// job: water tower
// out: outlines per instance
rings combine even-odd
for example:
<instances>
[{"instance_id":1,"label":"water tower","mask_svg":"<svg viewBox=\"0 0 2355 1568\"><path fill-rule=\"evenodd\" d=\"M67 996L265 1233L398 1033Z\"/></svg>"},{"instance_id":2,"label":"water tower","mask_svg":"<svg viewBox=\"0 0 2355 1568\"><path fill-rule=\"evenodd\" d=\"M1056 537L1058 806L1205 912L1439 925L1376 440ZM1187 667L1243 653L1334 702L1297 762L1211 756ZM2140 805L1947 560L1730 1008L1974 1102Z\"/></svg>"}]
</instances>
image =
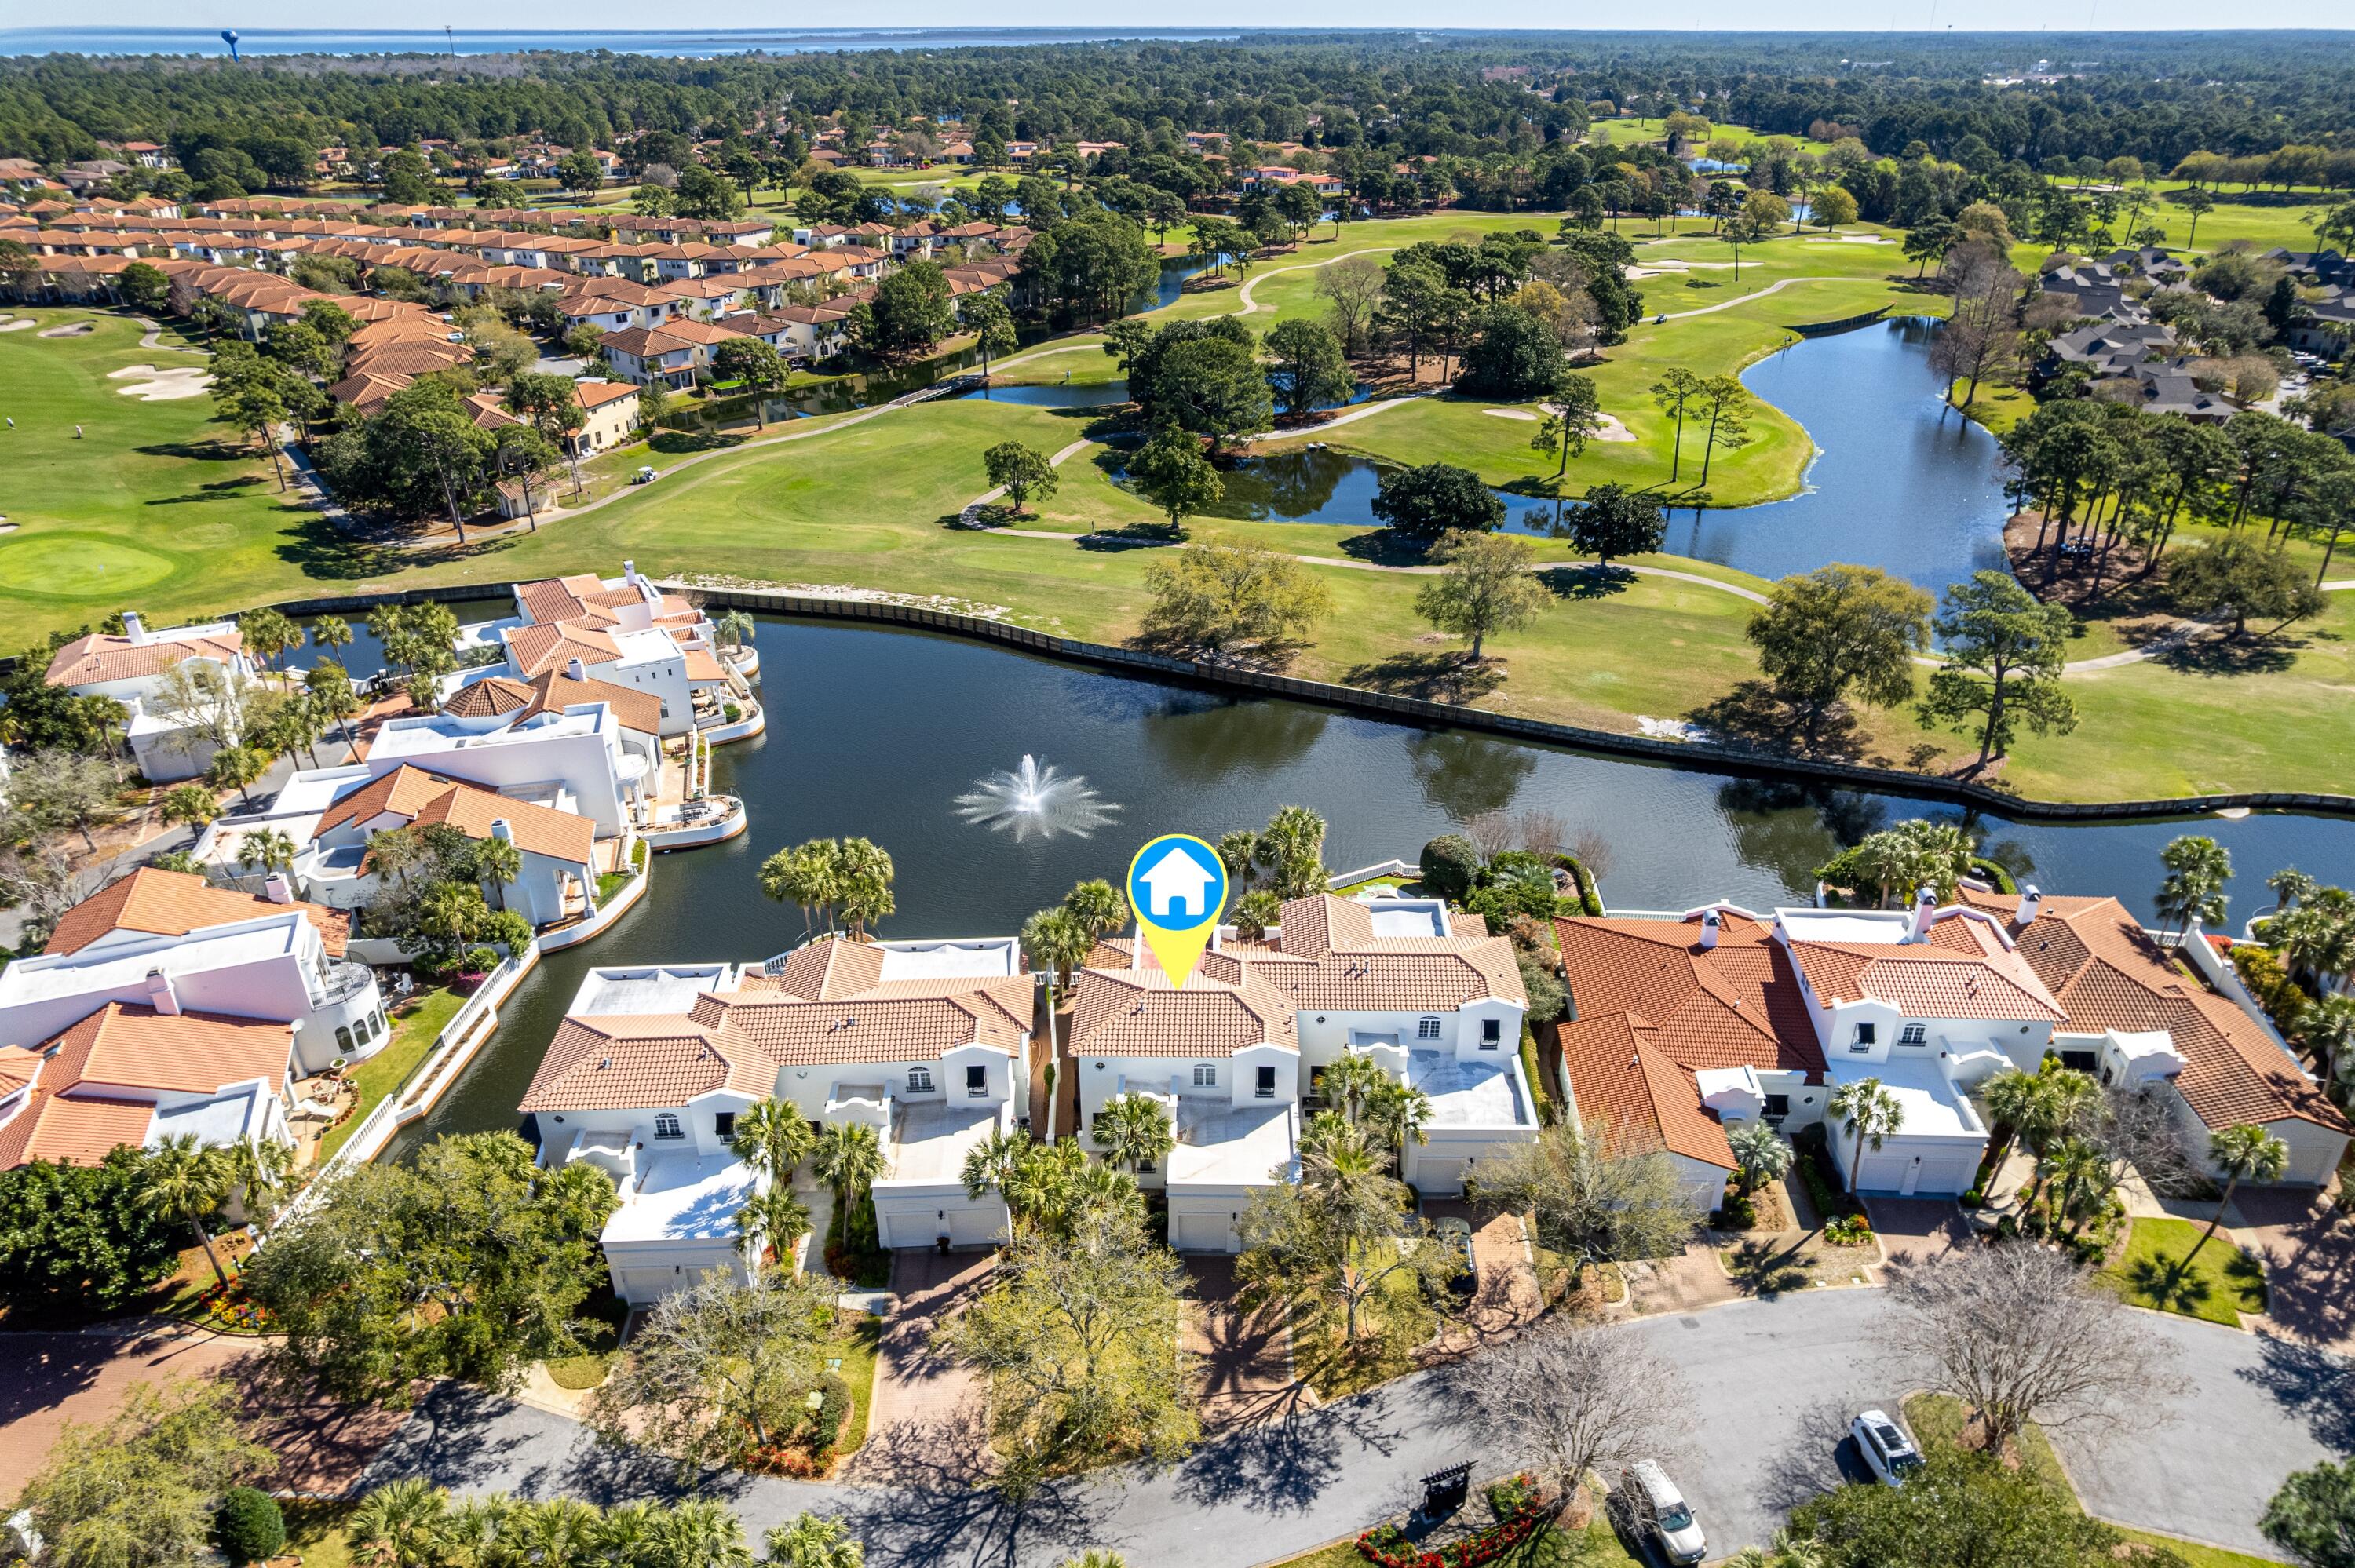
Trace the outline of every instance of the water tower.
<instances>
[{"instance_id":1,"label":"water tower","mask_svg":"<svg viewBox=\"0 0 2355 1568\"><path fill-rule=\"evenodd\" d=\"M230 48L233 62L240 58L238 52L239 35L234 29L225 29L220 32L219 36Z\"/></svg>"}]
</instances>

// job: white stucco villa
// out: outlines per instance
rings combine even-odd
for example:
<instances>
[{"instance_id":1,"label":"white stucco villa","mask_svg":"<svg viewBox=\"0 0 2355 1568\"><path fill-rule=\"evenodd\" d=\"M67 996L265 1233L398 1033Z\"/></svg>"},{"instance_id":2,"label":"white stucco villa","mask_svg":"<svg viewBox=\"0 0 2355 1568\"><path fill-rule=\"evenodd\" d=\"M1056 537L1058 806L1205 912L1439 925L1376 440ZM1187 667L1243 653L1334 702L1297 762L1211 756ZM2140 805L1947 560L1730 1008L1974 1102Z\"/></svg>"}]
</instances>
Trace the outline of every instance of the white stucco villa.
<instances>
[{"instance_id":1,"label":"white stucco villa","mask_svg":"<svg viewBox=\"0 0 2355 1568\"><path fill-rule=\"evenodd\" d=\"M250 680L255 673L234 622L222 621L150 631L136 612L123 613L123 634L91 633L62 645L53 656L45 677L47 685L65 688L77 696L101 695L122 703L130 715L126 737L142 775L157 783L174 782L203 776L212 760L215 747L176 720L151 710L167 674L192 660L212 666L235 683Z\"/></svg>"}]
</instances>

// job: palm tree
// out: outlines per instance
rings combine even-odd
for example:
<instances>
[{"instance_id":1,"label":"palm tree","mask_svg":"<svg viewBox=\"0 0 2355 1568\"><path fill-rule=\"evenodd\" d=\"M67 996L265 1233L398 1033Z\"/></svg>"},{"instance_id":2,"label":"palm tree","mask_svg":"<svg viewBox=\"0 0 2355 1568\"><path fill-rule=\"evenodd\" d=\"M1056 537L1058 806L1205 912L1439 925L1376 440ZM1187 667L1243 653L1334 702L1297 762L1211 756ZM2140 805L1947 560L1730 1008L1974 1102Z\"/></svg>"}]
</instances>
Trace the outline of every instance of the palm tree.
<instances>
[{"instance_id":1,"label":"palm tree","mask_svg":"<svg viewBox=\"0 0 2355 1568\"><path fill-rule=\"evenodd\" d=\"M816 1137L813 1162L814 1174L832 1191L837 1213L847 1213L854 1197L863 1198L875 1177L882 1171L882 1158L876 1128L865 1123L843 1123L825 1127Z\"/></svg>"},{"instance_id":2,"label":"palm tree","mask_svg":"<svg viewBox=\"0 0 2355 1568\"><path fill-rule=\"evenodd\" d=\"M2166 929L2169 927L2184 931L2194 919L2210 926L2222 922L2228 899L2222 891L2233 873L2229 852L2210 837L2185 834L2171 841L2163 850L2160 857L2166 874L2154 904Z\"/></svg>"},{"instance_id":3,"label":"palm tree","mask_svg":"<svg viewBox=\"0 0 2355 1568\"><path fill-rule=\"evenodd\" d=\"M1362 1115L1362 1126L1394 1155L1401 1153L1409 1141L1421 1145L1428 1142L1425 1128L1434 1111L1425 1091L1385 1075L1367 1099Z\"/></svg>"},{"instance_id":4,"label":"palm tree","mask_svg":"<svg viewBox=\"0 0 2355 1568\"><path fill-rule=\"evenodd\" d=\"M713 1498L694 1498L679 1501L655 1518L654 1534L657 1555L664 1568L750 1568L751 1555L742 1538L741 1521L732 1508Z\"/></svg>"},{"instance_id":5,"label":"palm tree","mask_svg":"<svg viewBox=\"0 0 2355 1568\"><path fill-rule=\"evenodd\" d=\"M751 615L740 609L728 609L713 620L714 634L722 647L741 648L755 640L756 622Z\"/></svg>"},{"instance_id":6,"label":"palm tree","mask_svg":"<svg viewBox=\"0 0 2355 1568\"><path fill-rule=\"evenodd\" d=\"M1405 1189L1387 1173L1387 1157L1375 1148L1364 1130L1328 1123L1319 1138L1302 1139L1300 1184L1303 1201L1320 1215L1334 1234L1348 1238L1351 1257L1344 1266L1354 1276L1364 1247L1392 1245ZM1359 1289L1348 1288L1347 1339L1353 1343L1359 1333Z\"/></svg>"},{"instance_id":7,"label":"palm tree","mask_svg":"<svg viewBox=\"0 0 2355 1568\"><path fill-rule=\"evenodd\" d=\"M518 1559L540 1568L570 1568L595 1561L602 1521L596 1507L581 1499L559 1498L519 1505L505 1534L512 1538Z\"/></svg>"},{"instance_id":8,"label":"palm tree","mask_svg":"<svg viewBox=\"0 0 2355 1568\"><path fill-rule=\"evenodd\" d=\"M841 895L841 884L837 870L840 847L837 841L821 839L773 853L762 864L758 874L762 894L775 901L794 903L805 915L805 937L810 934L814 914L824 913L826 927L832 929L832 908Z\"/></svg>"},{"instance_id":9,"label":"palm tree","mask_svg":"<svg viewBox=\"0 0 2355 1568\"><path fill-rule=\"evenodd\" d=\"M772 1527L764 1537L768 1562L782 1568L864 1568L863 1547L849 1536L847 1527L838 1520L805 1511L787 1524Z\"/></svg>"},{"instance_id":10,"label":"palm tree","mask_svg":"<svg viewBox=\"0 0 2355 1568\"><path fill-rule=\"evenodd\" d=\"M450 1511L442 1537L452 1556L482 1568L504 1560L499 1555L500 1535L517 1513L517 1503L504 1492L463 1499Z\"/></svg>"},{"instance_id":11,"label":"palm tree","mask_svg":"<svg viewBox=\"0 0 2355 1568\"><path fill-rule=\"evenodd\" d=\"M2083 1138L2066 1136L2055 1140L2038 1163L2039 1181L2047 1182L2061 1213L2069 1218L2068 1234L2073 1238L2110 1198L2119 1182L2116 1171L2103 1150Z\"/></svg>"},{"instance_id":12,"label":"palm tree","mask_svg":"<svg viewBox=\"0 0 2355 1568\"><path fill-rule=\"evenodd\" d=\"M2239 1185L2243 1180L2265 1183L2277 1182L2286 1171L2288 1159L2288 1145L2256 1124L2240 1124L2210 1135L2209 1154L2211 1166L2225 1174L2227 1181L2215 1215L2184 1261L2187 1265L2216 1233Z\"/></svg>"},{"instance_id":13,"label":"palm tree","mask_svg":"<svg viewBox=\"0 0 2355 1568\"><path fill-rule=\"evenodd\" d=\"M1780 1180L1789 1170L1795 1154L1792 1146L1775 1128L1760 1120L1741 1120L1727 1135L1727 1142L1737 1162L1737 1179L1742 1195L1747 1197L1764 1182Z\"/></svg>"},{"instance_id":14,"label":"palm tree","mask_svg":"<svg viewBox=\"0 0 2355 1568\"><path fill-rule=\"evenodd\" d=\"M1125 1558L1119 1553L1105 1549L1092 1548L1065 1561L1060 1568L1127 1568Z\"/></svg>"},{"instance_id":15,"label":"palm tree","mask_svg":"<svg viewBox=\"0 0 2355 1568\"><path fill-rule=\"evenodd\" d=\"M519 880L523 871L523 852L512 839L495 835L475 842L473 851L473 867L476 879L485 886L496 908L505 909L505 887Z\"/></svg>"},{"instance_id":16,"label":"palm tree","mask_svg":"<svg viewBox=\"0 0 2355 1568\"><path fill-rule=\"evenodd\" d=\"M215 753L208 768L207 779L218 789L237 789L248 808L253 805L249 788L268 771L268 759L252 747L239 746L221 748Z\"/></svg>"},{"instance_id":17,"label":"palm tree","mask_svg":"<svg viewBox=\"0 0 2355 1568\"><path fill-rule=\"evenodd\" d=\"M2339 1081L2342 1054L2355 1044L2355 996L2333 993L2307 1005L2299 1015L2298 1028L2308 1048L2320 1058L2326 1087L2335 1086Z\"/></svg>"},{"instance_id":18,"label":"palm tree","mask_svg":"<svg viewBox=\"0 0 2355 1568\"><path fill-rule=\"evenodd\" d=\"M810 1210L786 1187L773 1186L749 1198L738 1210L735 1222L756 1279L762 1277L761 1258L765 1250L773 1248L780 1261L789 1261L793 1247L813 1229Z\"/></svg>"},{"instance_id":19,"label":"palm tree","mask_svg":"<svg viewBox=\"0 0 2355 1568\"><path fill-rule=\"evenodd\" d=\"M1261 834L1250 830L1237 830L1222 836L1218 844L1218 853L1234 890L1240 892L1251 885L1255 869L1262 858Z\"/></svg>"},{"instance_id":20,"label":"palm tree","mask_svg":"<svg viewBox=\"0 0 2355 1568\"><path fill-rule=\"evenodd\" d=\"M1259 889L1245 894L1232 905L1231 918L1239 938L1256 941L1263 937L1268 929L1278 925L1281 917L1281 901L1272 890Z\"/></svg>"},{"instance_id":21,"label":"palm tree","mask_svg":"<svg viewBox=\"0 0 2355 1568\"><path fill-rule=\"evenodd\" d=\"M1050 984L1069 985L1072 969L1083 961L1095 946L1097 937L1086 921L1065 906L1035 912L1022 926L1020 939L1025 952L1033 967L1049 974Z\"/></svg>"},{"instance_id":22,"label":"palm tree","mask_svg":"<svg viewBox=\"0 0 2355 1568\"><path fill-rule=\"evenodd\" d=\"M239 863L249 866L259 866L265 876L272 873L292 868L297 852L290 835L280 830L272 828L248 832L241 839L239 851Z\"/></svg>"},{"instance_id":23,"label":"palm tree","mask_svg":"<svg viewBox=\"0 0 2355 1568\"><path fill-rule=\"evenodd\" d=\"M2036 1113L2037 1075L2008 1068L1987 1080L1980 1088L1988 1114L2004 1136L1990 1169L1999 1169L2010 1148Z\"/></svg>"},{"instance_id":24,"label":"palm tree","mask_svg":"<svg viewBox=\"0 0 2355 1568\"><path fill-rule=\"evenodd\" d=\"M1066 895L1061 906L1086 927L1092 938L1100 939L1119 930L1130 922L1130 911L1124 895L1105 880L1100 878L1080 882Z\"/></svg>"},{"instance_id":25,"label":"palm tree","mask_svg":"<svg viewBox=\"0 0 2355 1568\"><path fill-rule=\"evenodd\" d=\"M1081 1178L1091 1168L1084 1149L1075 1140L1049 1144L1029 1141L1021 1149L1003 1176L1000 1192L1017 1223L1034 1224L1047 1230L1059 1230L1072 1211Z\"/></svg>"},{"instance_id":26,"label":"palm tree","mask_svg":"<svg viewBox=\"0 0 2355 1568\"><path fill-rule=\"evenodd\" d=\"M862 837L841 840L837 865L840 881L842 910L854 939L863 938L868 925L893 914L896 906L892 887L895 870L890 855L879 846Z\"/></svg>"},{"instance_id":27,"label":"palm tree","mask_svg":"<svg viewBox=\"0 0 2355 1568\"><path fill-rule=\"evenodd\" d=\"M1857 1142L1847 1183L1850 1193L1855 1193L1862 1155L1868 1144L1876 1152L1881 1148L1886 1138L1902 1129L1904 1118L1902 1105L1877 1077L1869 1076L1842 1086L1833 1094L1827 1108L1830 1116L1848 1121Z\"/></svg>"},{"instance_id":28,"label":"palm tree","mask_svg":"<svg viewBox=\"0 0 2355 1568\"><path fill-rule=\"evenodd\" d=\"M369 1494L354 1511L346 1524L346 1535L360 1560L375 1568L439 1568L449 1542L451 1520L448 1493L423 1479L415 1478L394 1480Z\"/></svg>"},{"instance_id":29,"label":"palm tree","mask_svg":"<svg viewBox=\"0 0 2355 1568\"><path fill-rule=\"evenodd\" d=\"M292 1172L293 1155L290 1147L275 1139L248 1137L228 1147L225 1152L230 1181L250 1220L266 1231Z\"/></svg>"},{"instance_id":30,"label":"palm tree","mask_svg":"<svg viewBox=\"0 0 2355 1568\"><path fill-rule=\"evenodd\" d=\"M348 675L339 664L323 662L305 673L304 679L308 700L323 719L336 722L347 749L353 744L349 720L359 712L362 705Z\"/></svg>"},{"instance_id":31,"label":"palm tree","mask_svg":"<svg viewBox=\"0 0 2355 1568\"><path fill-rule=\"evenodd\" d=\"M573 1161L535 1177L535 1184L546 1196L565 1236L584 1241L596 1237L620 1201L613 1178L591 1164Z\"/></svg>"},{"instance_id":32,"label":"palm tree","mask_svg":"<svg viewBox=\"0 0 2355 1568\"><path fill-rule=\"evenodd\" d=\"M2355 910L2340 906L2345 895L2333 889L2327 895L2318 890L2313 900L2276 917L2271 924L2272 943L2293 969L2315 979L2318 991L2328 994L2333 980L2355 969Z\"/></svg>"},{"instance_id":33,"label":"palm tree","mask_svg":"<svg viewBox=\"0 0 2355 1568\"><path fill-rule=\"evenodd\" d=\"M813 1151L816 1139L809 1123L792 1102L771 1098L758 1102L737 1115L730 1148L756 1174L781 1188L788 1186L800 1165Z\"/></svg>"},{"instance_id":34,"label":"palm tree","mask_svg":"<svg viewBox=\"0 0 2355 1568\"><path fill-rule=\"evenodd\" d=\"M1158 1100L1148 1096L1124 1093L1112 1097L1095 1120L1091 1132L1100 1150L1117 1166L1124 1166L1137 1174L1167 1157L1176 1144L1169 1109Z\"/></svg>"},{"instance_id":35,"label":"palm tree","mask_svg":"<svg viewBox=\"0 0 2355 1568\"><path fill-rule=\"evenodd\" d=\"M2317 879L2293 866L2284 868L2266 879L2266 886L2275 895L2277 915L2286 914L2320 892L2322 886Z\"/></svg>"},{"instance_id":36,"label":"palm tree","mask_svg":"<svg viewBox=\"0 0 2355 1568\"><path fill-rule=\"evenodd\" d=\"M219 1282L226 1287L228 1277L204 1223L225 1202L233 1182L229 1160L218 1147L200 1145L195 1133L169 1134L151 1153L142 1171L137 1199L143 1207L168 1222L185 1223L193 1229Z\"/></svg>"},{"instance_id":37,"label":"palm tree","mask_svg":"<svg viewBox=\"0 0 2355 1568\"><path fill-rule=\"evenodd\" d=\"M1027 1133L1003 1128L993 1128L980 1141L969 1149L961 1171L961 1180L968 1199L977 1202L992 1191L1004 1192L1032 1140Z\"/></svg>"},{"instance_id":38,"label":"palm tree","mask_svg":"<svg viewBox=\"0 0 2355 1568\"><path fill-rule=\"evenodd\" d=\"M1359 1124L1368 1101L1379 1084L1391 1076L1370 1054L1351 1051L1326 1066L1315 1078L1320 1097L1351 1126Z\"/></svg>"},{"instance_id":39,"label":"palm tree","mask_svg":"<svg viewBox=\"0 0 2355 1568\"><path fill-rule=\"evenodd\" d=\"M1327 879L1320 858L1327 824L1317 813L1303 806L1280 807L1259 837L1259 863L1272 873L1276 891L1284 897L1301 897L1326 891Z\"/></svg>"},{"instance_id":40,"label":"palm tree","mask_svg":"<svg viewBox=\"0 0 2355 1568\"><path fill-rule=\"evenodd\" d=\"M2100 1100L2100 1087L2089 1074L2062 1065L2057 1057L2048 1056L2036 1074L2029 1076L2030 1088L2022 1119L2017 1124L2019 1135L2040 1160L2025 1204L2031 1206L2043 1192L2045 1178L2042 1159L2062 1136L2082 1126Z\"/></svg>"},{"instance_id":41,"label":"palm tree","mask_svg":"<svg viewBox=\"0 0 2355 1568\"><path fill-rule=\"evenodd\" d=\"M323 649L339 651L354 642L354 634L347 621L337 616L323 616L311 627L310 635L313 644ZM336 652L330 655L338 665L342 664L340 653Z\"/></svg>"},{"instance_id":42,"label":"palm tree","mask_svg":"<svg viewBox=\"0 0 2355 1568\"><path fill-rule=\"evenodd\" d=\"M649 1568L663 1561L662 1520L666 1511L662 1505L639 1499L608 1505L602 1516L597 1545L601 1559L617 1568ZM495 1568L479 1556L474 1557L474 1568Z\"/></svg>"}]
</instances>

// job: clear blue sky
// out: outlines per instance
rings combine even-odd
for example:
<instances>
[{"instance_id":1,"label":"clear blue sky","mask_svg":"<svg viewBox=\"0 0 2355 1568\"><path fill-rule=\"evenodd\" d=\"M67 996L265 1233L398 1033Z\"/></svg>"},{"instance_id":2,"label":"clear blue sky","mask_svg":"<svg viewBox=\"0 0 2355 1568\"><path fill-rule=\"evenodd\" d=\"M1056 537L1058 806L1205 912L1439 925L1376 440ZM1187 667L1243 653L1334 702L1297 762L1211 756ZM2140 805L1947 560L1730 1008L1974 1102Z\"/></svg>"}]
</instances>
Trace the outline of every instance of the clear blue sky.
<instances>
[{"instance_id":1,"label":"clear blue sky","mask_svg":"<svg viewBox=\"0 0 2355 1568\"><path fill-rule=\"evenodd\" d=\"M2331 26L2331 9L2284 0L2251 0L2222 9L2199 0L1756 0L1733 7L1616 8L1571 7L1553 0L1492 0L1474 17L1423 0L1294 0L1268 6L1231 0L1209 0L1157 17L1168 26L1405 27L1437 25L1548 29L1588 26L1710 29L1928 30L1986 31L2130 27L2137 31L2226 26L2239 28ZM770 0L692 0L692 4L650 9L638 0L474 0L413 8L398 16L325 11L313 0L210 0L193 12L184 0L117 0L69 16L48 12L48 25L273 27L548 28L738 28L1080 26L1152 25L1140 16L1113 14L1098 0L1039 0L984 12L949 0L879 0L828 12L783 11ZM29 13L0 26L38 26Z\"/></svg>"}]
</instances>

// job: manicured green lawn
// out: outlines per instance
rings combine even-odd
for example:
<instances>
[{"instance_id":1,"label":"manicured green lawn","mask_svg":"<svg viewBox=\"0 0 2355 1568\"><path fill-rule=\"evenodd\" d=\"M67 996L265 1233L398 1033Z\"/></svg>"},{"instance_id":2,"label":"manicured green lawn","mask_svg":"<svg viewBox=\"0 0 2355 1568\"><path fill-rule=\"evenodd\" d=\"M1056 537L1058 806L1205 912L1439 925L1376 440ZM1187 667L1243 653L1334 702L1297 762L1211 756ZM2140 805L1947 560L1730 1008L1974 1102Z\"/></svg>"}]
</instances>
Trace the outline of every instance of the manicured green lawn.
<instances>
[{"instance_id":1,"label":"manicured green lawn","mask_svg":"<svg viewBox=\"0 0 2355 1568\"><path fill-rule=\"evenodd\" d=\"M842 1361L837 1372L848 1385L852 1394L849 1411L837 1440L836 1454L846 1457L862 1446L868 1433L883 1321L882 1318L864 1314L836 1337L831 1351Z\"/></svg>"},{"instance_id":2,"label":"manicured green lawn","mask_svg":"<svg viewBox=\"0 0 2355 1568\"><path fill-rule=\"evenodd\" d=\"M2126 1252L2105 1278L2128 1303L2239 1327L2239 1312L2262 1313L2266 1301L2262 1264L2247 1256L2222 1231L2190 1256L2206 1226L2184 1220L2139 1218L2133 1221Z\"/></svg>"},{"instance_id":3,"label":"manicured green lawn","mask_svg":"<svg viewBox=\"0 0 2355 1568\"><path fill-rule=\"evenodd\" d=\"M17 531L0 536L0 646L11 651L54 628L71 628L124 608L143 608L152 622L167 624L300 591L316 544L311 513L288 503L265 459L231 431L211 423L208 396L151 402L122 394L138 377L110 379L111 372L143 364L167 370L205 365L200 355L137 346L143 329L126 317L79 310L8 308L6 315L36 319L36 327L0 334L0 409L16 421L0 438L7 479L0 506ZM43 339L41 331L78 322L95 325L88 335ZM166 331L165 344L188 342L176 331Z\"/></svg>"},{"instance_id":4,"label":"manicured green lawn","mask_svg":"<svg viewBox=\"0 0 2355 1568\"><path fill-rule=\"evenodd\" d=\"M422 993L392 1016L393 1038L383 1049L352 1069L350 1076L358 1092L358 1101L352 1115L325 1134L320 1142L319 1163L332 1157L380 1100L399 1088L432 1048L436 1039L464 1000L454 990L441 988Z\"/></svg>"},{"instance_id":5,"label":"manicured green lawn","mask_svg":"<svg viewBox=\"0 0 2355 1568\"><path fill-rule=\"evenodd\" d=\"M281 1501L287 1534L287 1550L302 1558L303 1568L350 1568L352 1554L346 1526L357 1504L356 1500L309 1499L285 1499Z\"/></svg>"}]
</instances>

